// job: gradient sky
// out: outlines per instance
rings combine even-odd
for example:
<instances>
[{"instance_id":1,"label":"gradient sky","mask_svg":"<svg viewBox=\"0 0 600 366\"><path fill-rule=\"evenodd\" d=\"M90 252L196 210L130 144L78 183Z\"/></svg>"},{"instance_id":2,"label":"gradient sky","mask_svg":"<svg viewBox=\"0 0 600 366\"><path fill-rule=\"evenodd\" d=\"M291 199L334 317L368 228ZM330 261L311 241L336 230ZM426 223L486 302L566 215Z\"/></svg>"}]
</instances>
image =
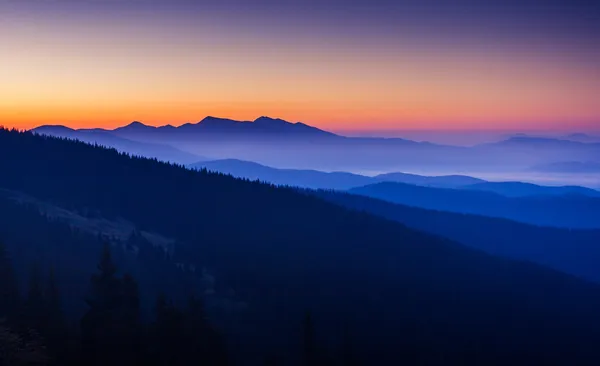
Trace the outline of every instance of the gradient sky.
<instances>
[{"instance_id":1,"label":"gradient sky","mask_svg":"<svg viewBox=\"0 0 600 366\"><path fill-rule=\"evenodd\" d=\"M250 120L265 114L333 130L454 129L600 130L600 3L596 1L566 0L311 0L296 1L274 0L102 0L0 0L0 125L28 128L43 124L63 124L75 127L114 127L136 120L155 125L195 122L208 115Z\"/></svg>"}]
</instances>

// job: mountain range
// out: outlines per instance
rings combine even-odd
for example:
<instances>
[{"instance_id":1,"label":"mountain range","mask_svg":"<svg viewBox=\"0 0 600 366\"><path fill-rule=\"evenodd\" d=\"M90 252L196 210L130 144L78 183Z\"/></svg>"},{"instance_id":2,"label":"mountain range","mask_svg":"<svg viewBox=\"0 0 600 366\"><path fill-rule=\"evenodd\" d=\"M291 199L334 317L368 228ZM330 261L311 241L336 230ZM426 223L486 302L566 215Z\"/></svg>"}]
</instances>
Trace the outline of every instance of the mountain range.
<instances>
[{"instance_id":1,"label":"mountain range","mask_svg":"<svg viewBox=\"0 0 600 366\"><path fill-rule=\"evenodd\" d=\"M358 171L411 171L420 170L453 175L458 171L505 172L523 171L533 166L561 161L590 161L600 156L600 143L588 143L549 138L523 137L513 137L501 142L464 147L418 142L400 138L381 138L345 137L298 122L292 123L277 118L261 117L253 121L242 121L213 117L207 117L197 123L190 123L177 127L170 125L155 127L136 122L111 130L96 129L78 130L74 133L101 132L143 143L165 144L191 154L219 159L233 159L248 160L276 167L303 169ZM53 133L65 127L43 126L33 130L42 133Z\"/></svg>"},{"instance_id":2,"label":"mountain range","mask_svg":"<svg viewBox=\"0 0 600 366\"><path fill-rule=\"evenodd\" d=\"M465 185L486 182L483 180L466 176L425 176L403 173L389 173L377 175L372 177L344 172L325 172L313 170L278 169L252 162L233 159L223 159L225 160L204 161L188 165L191 169L205 169L247 179L264 181L272 184L317 189L338 189L345 190L378 182L389 181L401 182L426 186L439 187L451 187L455 188Z\"/></svg>"},{"instance_id":3,"label":"mountain range","mask_svg":"<svg viewBox=\"0 0 600 366\"><path fill-rule=\"evenodd\" d=\"M600 196L591 197L578 194L571 194L544 196L536 195L532 196L506 197L491 191L463 189L452 189L425 187L394 182L382 182L361 187L350 189L350 193L358 194L380 199L395 203L435 210L462 213L476 214L485 216L506 218L526 223L544 226L551 226L569 228L600 228Z\"/></svg>"},{"instance_id":4,"label":"mountain range","mask_svg":"<svg viewBox=\"0 0 600 366\"><path fill-rule=\"evenodd\" d=\"M117 135L134 139L158 139L162 136L176 137L186 139L202 139L206 137L215 138L215 136L232 139L242 139L250 137L256 139L275 137L282 139L293 138L342 138L341 136L310 126L300 122L292 123L276 118L260 117L253 121L239 121L223 118L209 116L194 124L188 123L175 127L170 125L155 127L146 125L137 121L113 130L107 130Z\"/></svg>"},{"instance_id":5,"label":"mountain range","mask_svg":"<svg viewBox=\"0 0 600 366\"><path fill-rule=\"evenodd\" d=\"M585 133L574 133L566 136L563 138L569 140L583 142L593 142L600 143L600 136L587 134Z\"/></svg>"},{"instance_id":6,"label":"mountain range","mask_svg":"<svg viewBox=\"0 0 600 366\"><path fill-rule=\"evenodd\" d=\"M114 148L119 151L128 153L133 155L151 158L155 158L159 160L183 164L200 161L206 159L200 156L180 150L172 146L166 144L142 142L127 139L116 135L108 131L99 129L85 130L76 130L62 126L42 126L32 130L36 133L51 136L79 140L88 143Z\"/></svg>"},{"instance_id":7,"label":"mountain range","mask_svg":"<svg viewBox=\"0 0 600 366\"><path fill-rule=\"evenodd\" d=\"M195 169L205 169L251 180L257 180L277 185L314 189L348 190L348 192L386 200L391 202L441 211L478 214L486 216L506 218L537 225L576 228L600 228L600 191L578 186L543 186L519 182L489 182L466 176L442 176L434 177L397 173L384 174L371 177L341 172L329 173L311 170L276 169L255 163L236 160L219 160L195 163L189 166Z\"/></svg>"},{"instance_id":8,"label":"mountain range","mask_svg":"<svg viewBox=\"0 0 600 366\"><path fill-rule=\"evenodd\" d=\"M538 165L531 168L534 171L545 173L556 173L579 174L596 174L600 173L600 161L563 161L559 162Z\"/></svg>"},{"instance_id":9,"label":"mountain range","mask_svg":"<svg viewBox=\"0 0 600 366\"><path fill-rule=\"evenodd\" d=\"M600 191L585 187L577 186L543 186L529 183L519 182L483 182L474 184L467 185L460 187L463 189L476 191L478 190L496 193L504 196L511 197L542 196L580 195L591 197L600 197Z\"/></svg>"},{"instance_id":10,"label":"mountain range","mask_svg":"<svg viewBox=\"0 0 600 366\"><path fill-rule=\"evenodd\" d=\"M303 188L345 190L383 182L396 182L428 187L460 189L464 190L492 192L509 197L569 195L576 194L592 197L600 197L600 191L580 186L543 186L529 183L517 182L489 182L482 179L460 175L436 176L426 176L396 172L369 176L342 172L325 172L313 170L278 169L252 162L233 159L201 161L187 166L193 169L205 169L251 180L258 180L277 185L291 186Z\"/></svg>"},{"instance_id":11,"label":"mountain range","mask_svg":"<svg viewBox=\"0 0 600 366\"><path fill-rule=\"evenodd\" d=\"M573 133L551 137L556 139L573 141L587 143L600 143L600 136L595 135L581 132L577 132ZM506 137L522 137L543 138L548 138L548 136L543 136L525 133L519 133L515 134L511 134Z\"/></svg>"}]
</instances>

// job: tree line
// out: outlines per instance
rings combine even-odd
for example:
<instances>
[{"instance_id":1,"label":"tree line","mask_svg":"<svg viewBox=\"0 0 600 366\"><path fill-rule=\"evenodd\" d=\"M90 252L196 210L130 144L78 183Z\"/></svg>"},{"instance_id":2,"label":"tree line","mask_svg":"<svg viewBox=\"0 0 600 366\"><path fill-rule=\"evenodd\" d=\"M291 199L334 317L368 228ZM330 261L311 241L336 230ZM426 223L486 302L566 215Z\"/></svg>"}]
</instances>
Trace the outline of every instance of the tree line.
<instances>
[{"instance_id":1,"label":"tree line","mask_svg":"<svg viewBox=\"0 0 600 366\"><path fill-rule=\"evenodd\" d=\"M0 244L0 315L3 319L1 344L3 365L27 365L31 364L50 365L187 365L229 365L228 357L223 336L208 322L201 299L191 296L186 307L178 308L162 294L156 301L154 319L148 323L143 322L140 312L140 297L136 280L130 274L119 276L108 243L104 249L96 271L90 278L88 294L85 299L87 310L76 327L62 311L60 291L52 270L44 277L36 265L32 267L26 292L21 294L12 264L4 245Z\"/></svg>"},{"instance_id":2,"label":"tree line","mask_svg":"<svg viewBox=\"0 0 600 366\"><path fill-rule=\"evenodd\" d=\"M140 297L136 280L130 274L118 275L118 270L113 260L109 243L104 246L96 272L90 276L88 294L85 298L87 310L81 319L75 322L63 311L60 289L53 269L44 275L36 263L31 266L27 290L21 292L9 253L0 240L0 366L41 365L88 365L97 366L120 365L139 365L162 366L195 365L222 366L233 365L225 338L210 322L205 311L202 299L189 295L186 306L178 307L162 293L155 299L153 320L146 322L142 319L140 308ZM329 365L360 366L359 357L346 332L343 349L336 354L331 354L318 343L311 313L307 311L302 327L302 347L297 360L290 363L308 366L324 366ZM284 359L276 349L264 355L264 366L284 365Z\"/></svg>"}]
</instances>

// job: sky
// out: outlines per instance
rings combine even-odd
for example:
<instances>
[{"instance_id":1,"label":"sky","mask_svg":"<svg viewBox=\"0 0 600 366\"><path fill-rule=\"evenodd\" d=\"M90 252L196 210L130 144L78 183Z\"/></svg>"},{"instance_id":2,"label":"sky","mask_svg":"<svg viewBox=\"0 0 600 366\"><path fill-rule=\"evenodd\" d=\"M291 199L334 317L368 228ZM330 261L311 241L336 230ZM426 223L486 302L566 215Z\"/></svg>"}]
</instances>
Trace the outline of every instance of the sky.
<instances>
[{"instance_id":1,"label":"sky","mask_svg":"<svg viewBox=\"0 0 600 366\"><path fill-rule=\"evenodd\" d=\"M300 1L272 0L0 0L0 126L30 128L44 124L60 124L76 127L116 127L136 120L153 125L194 123L209 115L248 121L264 115L308 123L329 130L360 131L413 130L539 130L600 131L600 1L566 0L307 0Z\"/></svg>"}]
</instances>

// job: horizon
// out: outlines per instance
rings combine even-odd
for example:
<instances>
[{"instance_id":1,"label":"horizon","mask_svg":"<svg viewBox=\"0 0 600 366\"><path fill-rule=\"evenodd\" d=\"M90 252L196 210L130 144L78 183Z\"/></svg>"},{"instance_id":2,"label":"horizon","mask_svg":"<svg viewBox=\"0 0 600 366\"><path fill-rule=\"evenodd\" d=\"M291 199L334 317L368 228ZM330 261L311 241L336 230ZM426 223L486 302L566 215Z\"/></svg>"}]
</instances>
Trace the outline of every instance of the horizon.
<instances>
[{"instance_id":1,"label":"horizon","mask_svg":"<svg viewBox=\"0 0 600 366\"><path fill-rule=\"evenodd\" d=\"M581 134L599 139L600 130L563 129L551 130L521 129L496 129L492 128L484 129L420 129L416 128L410 129L330 129L300 121L288 120L275 116L261 115L255 118L239 120L220 116L207 116L195 122L187 122L179 124L149 124L143 121L136 120L108 126L92 126L78 127L71 124L63 124L59 123L36 125L30 128L24 128L24 130L32 130L42 127L66 127L74 130L87 129L99 129L110 131L136 123L149 127L157 128L170 126L177 128L187 124L200 124L205 118L230 119L240 122L247 122L251 123L260 118L281 119L289 123L300 123L342 136L349 137L390 138L402 138L422 142L461 146L467 146L500 141L521 135L529 137L550 138L565 138L570 135L577 135Z\"/></svg>"},{"instance_id":2,"label":"horizon","mask_svg":"<svg viewBox=\"0 0 600 366\"><path fill-rule=\"evenodd\" d=\"M600 58L598 15L600 8L596 2L559 0L542 4L534 0L478 2L459 0L450 5L441 1L341 0L303 2L262 0L250 4L237 0L223 4L206 1L175 0L167 3L151 0L114 2L58 0L51 3L35 0L2 2L1 6L0 39L10 52L0 62L4 87L0 91L0 125L27 129L46 124L61 124L77 128L101 127L113 128L125 121L140 120L149 125L178 125L193 121L196 115L216 115L243 121L249 116L272 115L333 131L352 130L481 130L600 131L600 107L596 100L600 92L600 77L597 71Z\"/></svg>"}]
</instances>

